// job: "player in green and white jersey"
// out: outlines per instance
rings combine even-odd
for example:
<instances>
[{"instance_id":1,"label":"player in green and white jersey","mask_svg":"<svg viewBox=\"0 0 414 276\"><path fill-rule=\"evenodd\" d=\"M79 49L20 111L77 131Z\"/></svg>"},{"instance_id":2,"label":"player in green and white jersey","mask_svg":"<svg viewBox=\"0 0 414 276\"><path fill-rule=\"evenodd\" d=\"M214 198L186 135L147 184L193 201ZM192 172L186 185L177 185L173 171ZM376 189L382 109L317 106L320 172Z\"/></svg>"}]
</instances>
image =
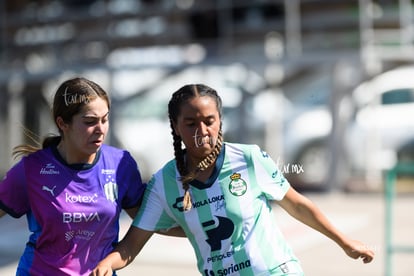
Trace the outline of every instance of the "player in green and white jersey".
<instances>
[{"instance_id":1,"label":"player in green and white jersey","mask_svg":"<svg viewBox=\"0 0 414 276\"><path fill-rule=\"evenodd\" d=\"M168 106L173 138L175 157L154 175L148 185L140 211L127 234L114 251L97 266L93 275L109 275L114 270L122 268L132 261L154 232L180 226L190 241L197 257L197 264L201 275L210 276L233 275L304 275L297 259L278 228L274 216L271 211L271 202L275 201L291 215L300 221L320 232L334 241L352 258L362 258L366 264L373 259L374 253L359 241L351 240L332 225L318 208L308 199L295 191L279 171L274 161L256 145L224 143L221 130L221 100L216 91L206 85L186 85L173 94Z\"/></svg>"}]
</instances>

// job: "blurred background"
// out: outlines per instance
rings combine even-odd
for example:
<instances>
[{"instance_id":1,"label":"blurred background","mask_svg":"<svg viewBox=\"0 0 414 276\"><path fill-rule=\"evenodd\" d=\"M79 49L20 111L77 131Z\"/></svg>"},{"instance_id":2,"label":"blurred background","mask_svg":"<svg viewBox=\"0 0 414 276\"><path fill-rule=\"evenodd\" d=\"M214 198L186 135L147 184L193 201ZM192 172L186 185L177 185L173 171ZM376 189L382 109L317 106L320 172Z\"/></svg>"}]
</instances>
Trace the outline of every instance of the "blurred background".
<instances>
[{"instance_id":1,"label":"blurred background","mask_svg":"<svg viewBox=\"0 0 414 276\"><path fill-rule=\"evenodd\" d=\"M145 179L172 157L171 136L166 113L166 105L172 93L185 84L201 82L219 90L224 102L224 132L226 140L260 145L270 153L295 187L302 189L376 190L381 188L382 171L403 158L411 158L414 133L406 129L413 126L414 79L406 76L414 73L413 22L413 2L408 0L380 1L327 1L305 0L273 1L131 0L74 0L52 1L15 0L1 1L0 88L0 137L0 174L4 173L14 161L10 158L12 147L27 141L22 129L26 128L41 138L49 133L57 133L49 113L51 98L62 80L79 75L89 77L105 88L112 97L111 130L107 143L129 149L138 161ZM392 69L392 76L382 75Z\"/></svg>"},{"instance_id":2,"label":"blurred background","mask_svg":"<svg viewBox=\"0 0 414 276\"><path fill-rule=\"evenodd\" d=\"M226 141L258 144L270 154L294 187L303 191L361 193L377 193L383 191L385 172L398 163L414 160L414 27L413 0L236 0L37 0L0 0L0 159L0 176L17 160L12 160L11 151L14 146L31 141L23 134L25 127L41 138L50 133L57 133L50 115L50 103L55 90L62 81L75 76L84 76L100 84L112 96L111 129L106 143L128 149L137 160L145 180L173 156L166 106L172 93L187 83L204 83L216 89L223 98L224 110L223 130ZM412 179L404 180L404 187L411 187Z\"/></svg>"}]
</instances>

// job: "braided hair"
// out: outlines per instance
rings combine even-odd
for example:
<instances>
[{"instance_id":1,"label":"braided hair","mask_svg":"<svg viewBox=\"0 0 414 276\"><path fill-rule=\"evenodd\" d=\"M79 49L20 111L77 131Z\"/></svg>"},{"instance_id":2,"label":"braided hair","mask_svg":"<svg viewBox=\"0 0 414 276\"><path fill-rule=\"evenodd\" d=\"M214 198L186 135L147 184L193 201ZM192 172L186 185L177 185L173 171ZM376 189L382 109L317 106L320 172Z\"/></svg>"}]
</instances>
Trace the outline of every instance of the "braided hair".
<instances>
[{"instance_id":1,"label":"braided hair","mask_svg":"<svg viewBox=\"0 0 414 276\"><path fill-rule=\"evenodd\" d=\"M208 96L214 99L216 103L220 119L222 116L222 102L220 97L214 89L202 84L190 84L182 87L173 94L168 106L168 112L173 140L174 153L176 162L177 169L181 176L180 180L182 183L184 191L185 191L183 205L185 211L191 210L192 205L189 190L190 186L189 183L196 178L199 172L203 171L212 165L215 161L222 148L223 139L221 125L214 150L200 162L194 170L190 171L188 169L185 162L185 149L182 148L182 138L174 132L174 124L177 123L178 116L180 115L182 104L195 97L204 96Z\"/></svg>"}]
</instances>

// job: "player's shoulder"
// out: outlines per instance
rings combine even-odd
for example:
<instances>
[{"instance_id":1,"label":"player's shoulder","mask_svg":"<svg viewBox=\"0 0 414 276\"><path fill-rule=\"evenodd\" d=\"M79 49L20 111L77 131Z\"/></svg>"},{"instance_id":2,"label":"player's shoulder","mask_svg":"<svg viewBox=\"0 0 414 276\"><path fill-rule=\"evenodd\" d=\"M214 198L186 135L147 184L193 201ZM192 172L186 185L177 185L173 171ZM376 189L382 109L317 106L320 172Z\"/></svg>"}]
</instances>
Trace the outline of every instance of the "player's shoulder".
<instances>
[{"instance_id":1,"label":"player's shoulder","mask_svg":"<svg viewBox=\"0 0 414 276\"><path fill-rule=\"evenodd\" d=\"M40 149L23 157L22 160L24 162L40 162L44 160L47 160L53 157L53 153L51 148L50 147L46 147L48 148Z\"/></svg>"},{"instance_id":2,"label":"player's shoulder","mask_svg":"<svg viewBox=\"0 0 414 276\"><path fill-rule=\"evenodd\" d=\"M114 157L118 157L131 156L130 152L128 150L120 148L105 144L103 144L100 149L102 155L109 155Z\"/></svg>"},{"instance_id":3,"label":"player's shoulder","mask_svg":"<svg viewBox=\"0 0 414 276\"><path fill-rule=\"evenodd\" d=\"M173 159L171 160L170 160L161 167L155 174L155 175L160 176L166 176L171 175L169 176L176 175L177 170L176 161L177 160Z\"/></svg>"},{"instance_id":4,"label":"player's shoulder","mask_svg":"<svg viewBox=\"0 0 414 276\"><path fill-rule=\"evenodd\" d=\"M224 144L226 152L231 153L244 153L242 154L250 153L254 151L261 151L260 147L258 145L254 144L248 144L236 143L232 143L226 142Z\"/></svg>"},{"instance_id":5,"label":"player's shoulder","mask_svg":"<svg viewBox=\"0 0 414 276\"><path fill-rule=\"evenodd\" d=\"M104 144L104 145L101 146L100 151L100 157L98 162L107 162L129 164L136 166L136 162L134 158L128 150Z\"/></svg>"}]
</instances>

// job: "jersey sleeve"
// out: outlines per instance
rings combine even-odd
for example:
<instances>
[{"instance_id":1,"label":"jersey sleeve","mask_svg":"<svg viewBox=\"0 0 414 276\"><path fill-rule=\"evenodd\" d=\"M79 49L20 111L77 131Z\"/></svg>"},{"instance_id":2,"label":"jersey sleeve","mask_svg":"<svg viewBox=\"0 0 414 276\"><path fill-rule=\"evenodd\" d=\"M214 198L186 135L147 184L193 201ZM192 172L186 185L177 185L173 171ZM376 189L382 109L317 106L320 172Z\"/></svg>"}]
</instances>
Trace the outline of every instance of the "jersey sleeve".
<instances>
[{"instance_id":1,"label":"jersey sleeve","mask_svg":"<svg viewBox=\"0 0 414 276\"><path fill-rule=\"evenodd\" d=\"M290 184L284 176L280 171L277 165L271 157L264 151L257 146L253 146L251 150L251 157L253 160L256 178L258 184L268 199L273 200L281 200L285 195L290 188Z\"/></svg>"},{"instance_id":2,"label":"jersey sleeve","mask_svg":"<svg viewBox=\"0 0 414 276\"><path fill-rule=\"evenodd\" d=\"M26 180L25 175L24 162L24 158L13 166L7 173L0 183L0 208L2 209L10 215L16 218L19 218L30 210L30 206L28 197Z\"/></svg>"},{"instance_id":3,"label":"jersey sleeve","mask_svg":"<svg viewBox=\"0 0 414 276\"><path fill-rule=\"evenodd\" d=\"M149 231L154 231L165 230L177 226L176 221L170 216L168 214L164 208L165 204L165 197L163 200L163 192L161 188L162 184L162 177L159 172L153 176L148 184L147 188L145 192L143 202L136 217L135 218L132 224L136 227Z\"/></svg>"},{"instance_id":4,"label":"jersey sleeve","mask_svg":"<svg viewBox=\"0 0 414 276\"><path fill-rule=\"evenodd\" d=\"M138 206L142 199L145 189L146 185L142 181L141 175L137 163L129 153L126 150L122 159L119 165L118 175L117 183L122 183L123 191L122 201L121 204L123 209L132 208Z\"/></svg>"}]
</instances>

